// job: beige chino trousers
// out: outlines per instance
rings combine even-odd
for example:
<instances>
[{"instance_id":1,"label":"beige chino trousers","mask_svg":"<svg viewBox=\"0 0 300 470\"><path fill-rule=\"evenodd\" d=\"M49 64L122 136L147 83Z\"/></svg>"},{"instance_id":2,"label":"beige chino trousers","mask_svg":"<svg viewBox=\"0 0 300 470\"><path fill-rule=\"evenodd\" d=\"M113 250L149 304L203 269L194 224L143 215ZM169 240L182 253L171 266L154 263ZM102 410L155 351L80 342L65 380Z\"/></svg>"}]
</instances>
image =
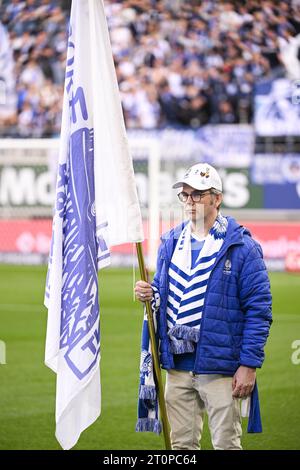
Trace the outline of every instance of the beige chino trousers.
<instances>
[{"instance_id":1,"label":"beige chino trousers","mask_svg":"<svg viewBox=\"0 0 300 470\"><path fill-rule=\"evenodd\" d=\"M177 450L199 450L201 437L203 428L203 421L205 410L208 415L210 433L214 449L219 450L241 450L241 437L242 433L240 408L239 399L232 398L232 378L222 375L195 375L191 372L183 371L171 370L167 372L165 393L167 413L171 429L171 439L172 449Z\"/></svg>"}]
</instances>

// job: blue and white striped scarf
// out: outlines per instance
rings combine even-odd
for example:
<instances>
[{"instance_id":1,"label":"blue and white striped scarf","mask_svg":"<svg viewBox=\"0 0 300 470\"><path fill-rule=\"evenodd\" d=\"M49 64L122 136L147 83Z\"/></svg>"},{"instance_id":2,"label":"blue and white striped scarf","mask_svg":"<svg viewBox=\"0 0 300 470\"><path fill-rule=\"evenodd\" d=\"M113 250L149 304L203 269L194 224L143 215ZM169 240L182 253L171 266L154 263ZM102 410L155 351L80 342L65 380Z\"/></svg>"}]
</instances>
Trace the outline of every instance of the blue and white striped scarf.
<instances>
[{"instance_id":1,"label":"blue and white striped scarf","mask_svg":"<svg viewBox=\"0 0 300 470\"><path fill-rule=\"evenodd\" d=\"M151 431L160 434L162 429L161 423L159 419L159 411L156 386L154 372L152 353L146 309L144 306L144 316L142 332L141 348L140 369L139 397L138 402L138 419L136 425L136 432ZM151 304L154 326L156 334L156 344L158 345L156 314L160 304L160 297L157 289L153 287L154 295Z\"/></svg>"},{"instance_id":2,"label":"blue and white striped scarf","mask_svg":"<svg viewBox=\"0 0 300 470\"><path fill-rule=\"evenodd\" d=\"M173 354L180 354L194 351L195 345L199 340L202 314L205 296L209 278L217 257L225 238L228 223L226 218L219 214L216 219L206 238L203 246L199 253L194 266L192 266L191 239L191 223L187 224L180 236L174 251L169 268L169 291L167 307L167 315L168 333L171 343L171 350Z\"/></svg>"}]
</instances>

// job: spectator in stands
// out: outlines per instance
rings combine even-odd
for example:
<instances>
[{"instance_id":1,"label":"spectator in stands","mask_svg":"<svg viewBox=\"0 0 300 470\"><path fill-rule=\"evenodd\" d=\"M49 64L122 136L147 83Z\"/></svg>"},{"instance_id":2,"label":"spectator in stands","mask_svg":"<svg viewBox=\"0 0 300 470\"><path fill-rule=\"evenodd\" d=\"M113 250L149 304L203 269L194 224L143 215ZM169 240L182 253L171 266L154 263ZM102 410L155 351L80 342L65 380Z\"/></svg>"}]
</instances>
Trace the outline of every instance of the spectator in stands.
<instances>
[{"instance_id":1,"label":"spectator in stands","mask_svg":"<svg viewBox=\"0 0 300 470\"><path fill-rule=\"evenodd\" d=\"M298 48L300 28L300 6L295 0L284 0L276 2L253 0L238 2L231 0L220 2L216 0L186 2L179 0L105 0L105 4L117 74L122 97L127 127L155 128L169 125L198 127L207 123L252 122L252 95L254 83L261 78L284 75L286 69L291 77L299 68ZM9 32L15 60L18 89L23 95L34 79L41 87L47 79L46 88L53 86L55 95L59 84L60 104L61 109L66 53L66 37L70 0L1 0L0 5L0 15ZM190 86L197 87L197 93L190 97ZM23 111L19 106L19 117ZM51 133L47 125L47 134ZM56 102L52 105L57 110Z\"/></svg>"},{"instance_id":2,"label":"spectator in stands","mask_svg":"<svg viewBox=\"0 0 300 470\"><path fill-rule=\"evenodd\" d=\"M68 16L65 10L60 6L60 2L49 0L28 0L23 2L18 0L2 0L0 7L0 16L9 33L15 62L15 73L17 80L16 90L18 94L18 119L17 126L11 126L6 133L13 136L32 137L53 136L59 134L58 124L61 114L66 53L66 37ZM51 96L51 103L47 102L46 96Z\"/></svg>"}]
</instances>

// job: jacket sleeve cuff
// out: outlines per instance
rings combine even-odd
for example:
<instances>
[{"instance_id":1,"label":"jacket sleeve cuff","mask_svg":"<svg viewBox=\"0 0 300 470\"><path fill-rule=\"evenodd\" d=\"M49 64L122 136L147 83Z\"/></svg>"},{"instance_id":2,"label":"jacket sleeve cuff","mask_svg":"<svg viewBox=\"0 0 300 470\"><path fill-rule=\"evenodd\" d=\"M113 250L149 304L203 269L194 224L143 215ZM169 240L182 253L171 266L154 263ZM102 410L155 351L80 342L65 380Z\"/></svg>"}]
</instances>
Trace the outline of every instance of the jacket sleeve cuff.
<instances>
[{"instance_id":1,"label":"jacket sleeve cuff","mask_svg":"<svg viewBox=\"0 0 300 470\"><path fill-rule=\"evenodd\" d=\"M240 361L240 366L246 367L252 369L256 370L258 367L258 366L251 365L247 363L241 362Z\"/></svg>"},{"instance_id":2,"label":"jacket sleeve cuff","mask_svg":"<svg viewBox=\"0 0 300 470\"><path fill-rule=\"evenodd\" d=\"M249 357L244 358L241 355L239 363L242 367L243 366L255 369L257 368L261 368L262 366L263 361L259 360L253 360L249 359Z\"/></svg>"}]
</instances>

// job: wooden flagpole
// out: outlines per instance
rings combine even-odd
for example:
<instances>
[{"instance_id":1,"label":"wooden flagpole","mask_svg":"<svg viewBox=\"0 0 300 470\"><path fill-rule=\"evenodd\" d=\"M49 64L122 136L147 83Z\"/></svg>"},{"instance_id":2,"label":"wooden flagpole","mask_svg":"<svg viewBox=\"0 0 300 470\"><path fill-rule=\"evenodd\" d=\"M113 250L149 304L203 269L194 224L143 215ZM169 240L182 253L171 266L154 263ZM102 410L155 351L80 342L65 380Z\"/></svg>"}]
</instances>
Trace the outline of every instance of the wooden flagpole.
<instances>
[{"instance_id":1,"label":"wooden flagpole","mask_svg":"<svg viewBox=\"0 0 300 470\"><path fill-rule=\"evenodd\" d=\"M171 450L171 446L168 422L164 397L164 392L162 379L160 365L158 357L158 353L157 348L155 337L155 331L152 312L150 301L145 301L148 323L149 333L151 344L152 354L154 367L154 371L157 384L158 392L158 400L160 412L160 416L162 423L165 445L166 450ZM137 242L136 245L139 267L141 278L143 281L148 282L144 261L141 242Z\"/></svg>"}]
</instances>

